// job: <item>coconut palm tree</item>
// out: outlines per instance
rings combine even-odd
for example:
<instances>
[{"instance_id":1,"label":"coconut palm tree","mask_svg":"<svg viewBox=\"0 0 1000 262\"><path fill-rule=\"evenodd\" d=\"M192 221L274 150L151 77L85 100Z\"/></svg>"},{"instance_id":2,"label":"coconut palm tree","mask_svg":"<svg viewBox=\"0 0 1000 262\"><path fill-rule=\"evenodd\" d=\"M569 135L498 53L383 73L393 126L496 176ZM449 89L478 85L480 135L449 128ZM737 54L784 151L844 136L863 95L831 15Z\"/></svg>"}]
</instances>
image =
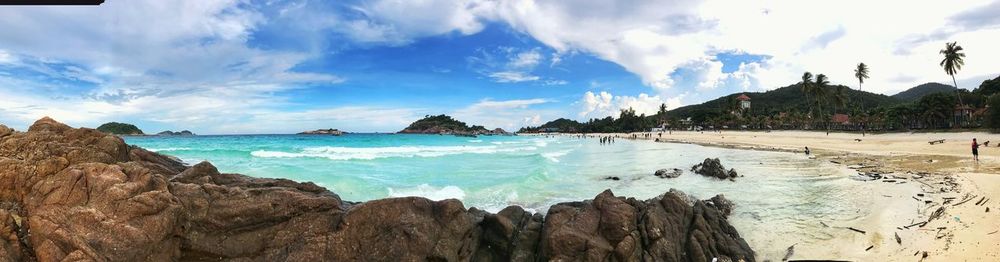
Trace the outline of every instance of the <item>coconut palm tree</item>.
<instances>
[{"instance_id":1,"label":"coconut palm tree","mask_svg":"<svg viewBox=\"0 0 1000 262\"><path fill-rule=\"evenodd\" d=\"M801 91L804 95L808 106L809 112L813 112L813 105L810 100L810 95L813 91L814 84L813 79L813 75L809 72L805 72L802 76L802 80L799 84Z\"/></svg>"},{"instance_id":2,"label":"coconut palm tree","mask_svg":"<svg viewBox=\"0 0 1000 262\"><path fill-rule=\"evenodd\" d=\"M812 92L813 97L818 109L818 119L821 119L827 128L827 136L829 133L829 124L828 126L829 119L823 114L823 110L822 103L826 101L827 97L827 87L830 83L826 75L824 74L818 74L814 83L813 84Z\"/></svg>"},{"instance_id":3,"label":"coconut palm tree","mask_svg":"<svg viewBox=\"0 0 1000 262\"><path fill-rule=\"evenodd\" d=\"M957 45L957 42L952 42L950 43L946 43L945 49L940 50L939 53L944 55L944 59L940 62L940 66L944 67L945 72L953 78L953 84L957 89L957 82L954 75L959 71L964 64L964 60L965 54L961 52L964 50L961 46ZM959 95L959 104L962 105L961 97Z\"/></svg>"},{"instance_id":4,"label":"coconut palm tree","mask_svg":"<svg viewBox=\"0 0 1000 262\"><path fill-rule=\"evenodd\" d=\"M855 70L855 76L859 81L859 91L861 91L863 83L865 79L869 78L869 67L863 62L858 64ZM864 121L861 121L862 126L861 127L862 131L862 135L865 136L865 130ZM861 110L864 114L864 104L861 100Z\"/></svg>"}]
</instances>

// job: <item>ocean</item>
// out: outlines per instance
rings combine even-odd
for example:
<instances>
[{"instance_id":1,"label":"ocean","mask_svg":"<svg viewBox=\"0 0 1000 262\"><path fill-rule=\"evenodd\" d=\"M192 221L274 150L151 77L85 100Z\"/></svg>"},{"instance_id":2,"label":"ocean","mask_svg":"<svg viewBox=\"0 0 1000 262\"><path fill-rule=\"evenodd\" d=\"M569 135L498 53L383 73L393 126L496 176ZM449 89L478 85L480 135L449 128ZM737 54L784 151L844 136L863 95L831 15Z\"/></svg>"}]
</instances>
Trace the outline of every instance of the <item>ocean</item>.
<instances>
[{"instance_id":1,"label":"ocean","mask_svg":"<svg viewBox=\"0 0 1000 262\"><path fill-rule=\"evenodd\" d=\"M654 197L675 188L699 199L706 199L722 193L736 205L730 220L758 252L769 257L781 257L785 248L798 242L823 241L835 237L817 221L832 225L855 223L877 210L871 210L878 198L876 185L850 179L852 172L846 168L800 154L741 150L692 145L618 139L612 144L600 144L597 139L565 136L481 136L477 138L435 135L389 134L348 134L341 136L307 135L250 135L173 137L167 136L126 137L127 143L178 157L190 165L209 160L222 172L314 182L350 201L364 201L388 197L421 196L436 200L451 198L462 200L466 206L495 212L509 205L519 205L529 210L544 213L550 205L561 202L591 199L605 189L611 189L616 195L645 199ZM691 166L710 158L720 158L725 168L735 168L741 176L734 181L704 177L690 172ZM655 169L678 168L686 172L679 178L665 179L654 176ZM605 179L615 175L619 180Z\"/></svg>"}]
</instances>

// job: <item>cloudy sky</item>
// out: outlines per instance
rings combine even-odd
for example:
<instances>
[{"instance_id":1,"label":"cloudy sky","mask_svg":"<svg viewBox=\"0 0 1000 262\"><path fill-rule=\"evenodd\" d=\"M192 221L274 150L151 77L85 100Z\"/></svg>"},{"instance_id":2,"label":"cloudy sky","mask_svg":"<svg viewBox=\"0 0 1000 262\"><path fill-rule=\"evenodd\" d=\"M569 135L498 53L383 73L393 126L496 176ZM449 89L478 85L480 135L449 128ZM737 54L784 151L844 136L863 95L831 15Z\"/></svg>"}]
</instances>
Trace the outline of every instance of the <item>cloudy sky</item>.
<instances>
[{"instance_id":1,"label":"cloudy sky","mask_svg":"<svg viewBox=\"0 0 1000 262\"><path fill-rule=\"evenodd\" d=\"M952 83L938 64L944 42L956 41L967 50L966 66L957 74L959 87L971 89L1000 73L1000 0L940 1L885 0L875 1L719 1L468 0L282 1L190 0L110 0L98 7L0 7L0 123L22 130L36 119L47 115L75 126L94 127L106 121L133 122L147 132L187 129L203 134L254 133L286 133L329 127L355 131L396 131L424 115L446 113L472 124L513 129L561 117L582 120L610 115L627 106L650 114L663 102L671 108L703 102L733 92L769 90L795 83L804 70L829 75L833 83L858 87L851 70L859 61L871 65L871 76L862 90L891 94L925 82Z\"/></svg>"}]
</instances>

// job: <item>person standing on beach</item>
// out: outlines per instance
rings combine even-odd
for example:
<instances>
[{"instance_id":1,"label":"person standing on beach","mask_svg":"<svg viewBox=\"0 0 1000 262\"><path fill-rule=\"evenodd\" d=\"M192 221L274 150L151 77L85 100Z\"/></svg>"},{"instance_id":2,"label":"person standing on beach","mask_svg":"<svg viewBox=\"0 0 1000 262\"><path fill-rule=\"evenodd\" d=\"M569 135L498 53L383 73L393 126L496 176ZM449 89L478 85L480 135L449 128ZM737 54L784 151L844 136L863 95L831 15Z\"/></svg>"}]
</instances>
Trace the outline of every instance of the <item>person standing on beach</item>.
<instances>
[{"instance_id":1,"label":"person standing on beach","mask_svg":"<svg viewBox=\"0 0 1000 262\"><path fill-rule=\"evenodd\" d=\"M974 160L978 162L979 161L978 156L979 155L978 150L979 145L977 142L976 138L973 138L972 145L971 144L972 149L972 153L974 157Z\"/></svg>"}]
</instances>

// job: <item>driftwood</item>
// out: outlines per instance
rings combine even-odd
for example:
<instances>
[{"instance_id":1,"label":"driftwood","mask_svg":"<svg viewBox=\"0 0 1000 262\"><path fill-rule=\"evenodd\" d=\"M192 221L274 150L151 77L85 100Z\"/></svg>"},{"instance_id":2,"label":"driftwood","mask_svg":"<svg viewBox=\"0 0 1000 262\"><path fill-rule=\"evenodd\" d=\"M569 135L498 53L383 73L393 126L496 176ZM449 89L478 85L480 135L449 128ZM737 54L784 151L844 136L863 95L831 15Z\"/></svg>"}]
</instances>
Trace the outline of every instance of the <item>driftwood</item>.
<instances>
[{"instance_id":1,"label":"driftwood","mask_svg":"<svg viewBox=\"0 0 1000 262\"><path fill-rule=\"evenodd\" d=\"M902 228L909 229L911 227L920 225L918 226L922 227L928 223L927 221L921 221L923 222L919 222L909 225L905 226Z\"/></svg>"},{"instance_id":2,"label":"driftwood","mask_svg":"<svg viewBox=\"0 0 1000 262\"><path fill-rule=\"evenodd\" d=\"M965 203L969 201L970 201L976 197L974 196L973 195L972 197L965 199L953 205L953 206L957 206Z\"/></svg>"},{"instance_id":3,"label":"driftwood","mask_svg":"<svg viewBox=\"0 0 1000 262\"><path fill-rule=\"evenodd\" d=\"M857 229L852 227L847 227L847 229L857 232L861 233L862 234L866 234L866 232L862 230Z\"/></svg>"},{"instance_id":4,"label":"driftwood","mask_svg":"<svg viewBox=\"0 0 1000 262\"><path fill-rule=\"evenodd\" d=\"M786 255L783 257L782 261L787 261L791 258L794 253L794 246L798 244L797 243L788 247L786 251Z\"/></svg>"},{"instance_id":5,"label":"driftwood","mask_svg":"<svg viewBox=\"0 0 1000 262\"><path fill-rule=\"evenodd\" d=\"M982 198L981 196L981 199L976 202L975 205L979 206L986 198L984 195Z\"/></svg>"},{"instance_id":6,"label":"driftwood","mask_svg":"<svg viewBox=\"0 0 1000 262\"><path fill-rule=\"evenodd\" d=\"M945 141L945 139L941 139L939 140L935 140L927 142L931 145L942 143L946 142Z\"/></svg>"},{"instance_id":7,"label":"driftwood","mask_svg":"<svg viewBox=\"0 0 1000 262\"><path fill-rule=\"evenodd\" d=\"M898 236L898 232L896 232L894 233L896 242L901 245L901 239L899 235Z\"/></svg>"},{"instance_id":8,"label":"driftwood","mask_svg":"<svg viewBox=\"0 0 1000 262\"><path fill-rule=\"evenodd\" d=\"M940 207L931 214L928 219L927 222L929 222L941 216L945 211L945 207L941 206L943 207Z\"/></svg>"}]
</instances>

